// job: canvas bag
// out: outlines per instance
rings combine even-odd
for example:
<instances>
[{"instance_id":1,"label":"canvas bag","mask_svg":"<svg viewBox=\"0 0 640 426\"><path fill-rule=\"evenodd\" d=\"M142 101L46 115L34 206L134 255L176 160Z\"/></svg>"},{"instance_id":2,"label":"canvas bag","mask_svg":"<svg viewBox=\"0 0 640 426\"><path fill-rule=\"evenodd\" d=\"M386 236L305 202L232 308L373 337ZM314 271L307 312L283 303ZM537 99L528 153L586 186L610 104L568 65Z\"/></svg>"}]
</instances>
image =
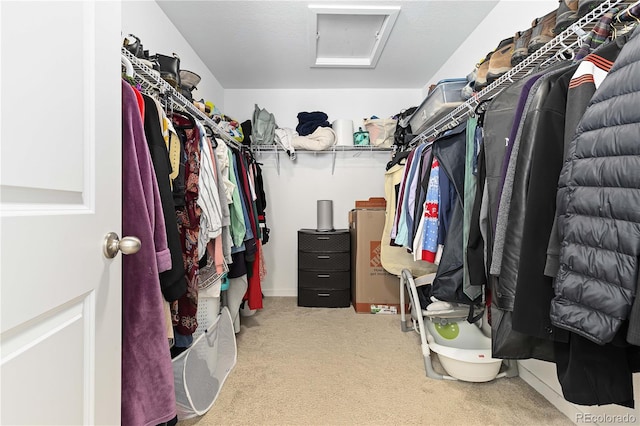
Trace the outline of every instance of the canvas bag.
<instances>
[{"instance_id":1,"label":"canvas bag","mask_svg":"<svg viewBox=\"0 0 640 426\"><path fill-rule=\"evenodd\" d=\"M364 125L370 136L370 144L374 146L383 147L391 147L394 141L394 137L397 121L392 118L385 119L373 118L368 119L364 119Z\"/></svg>"},{"instance_id":2,"label":"canvas bag","mask_svg":"<svg viewBox=\"0 0 640 426\"><path fill-rule=\"evenodd\" d=\"M251 142L256 145L268 145L274 143L276 124L273 114L255 104L253 116L251 124L252 124L252 129Z\"/></svg>"}]
</instances>

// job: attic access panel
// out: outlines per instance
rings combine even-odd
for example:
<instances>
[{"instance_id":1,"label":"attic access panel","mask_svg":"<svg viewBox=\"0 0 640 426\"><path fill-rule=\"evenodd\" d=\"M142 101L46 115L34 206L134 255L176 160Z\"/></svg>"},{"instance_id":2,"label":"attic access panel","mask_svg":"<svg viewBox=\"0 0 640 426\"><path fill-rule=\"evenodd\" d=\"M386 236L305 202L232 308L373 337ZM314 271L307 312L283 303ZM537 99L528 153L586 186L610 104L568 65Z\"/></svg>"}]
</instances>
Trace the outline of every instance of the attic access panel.
<instances>
[{"instance_id":1,"label":"attic access panel","mask_svg":"<svg viewBox=\"0 0 640 426\"><path fill-rule=\"evenodd\" d=\"M356 68L375 68L401 8L397 6L371 6L359 5L355 6L339 5L309 5L310 15L310 41L311 67Z\"/></svg>"}]
</instances>

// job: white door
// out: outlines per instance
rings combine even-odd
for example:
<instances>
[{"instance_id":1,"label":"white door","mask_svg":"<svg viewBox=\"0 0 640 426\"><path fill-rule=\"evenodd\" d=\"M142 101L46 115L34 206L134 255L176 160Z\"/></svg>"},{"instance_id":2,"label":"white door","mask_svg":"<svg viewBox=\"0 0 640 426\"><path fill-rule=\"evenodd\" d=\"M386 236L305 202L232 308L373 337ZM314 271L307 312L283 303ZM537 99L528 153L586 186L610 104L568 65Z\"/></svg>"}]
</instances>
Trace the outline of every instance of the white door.
<instances>
[{"instance_id":1,"label":"white door","mask_svg":"<svg viewBox=\"0 0 640 426\"><path fill-rule=\"evenodd\" d=\"M120 420L121 255L109 260L102 255L104 234L121 229L121 126L119 46L120 42L120 2L2 1L0 5L0 208L1 214L0 333L0 423L5 424L118 424Z\"/></svg>"}]
</instances>

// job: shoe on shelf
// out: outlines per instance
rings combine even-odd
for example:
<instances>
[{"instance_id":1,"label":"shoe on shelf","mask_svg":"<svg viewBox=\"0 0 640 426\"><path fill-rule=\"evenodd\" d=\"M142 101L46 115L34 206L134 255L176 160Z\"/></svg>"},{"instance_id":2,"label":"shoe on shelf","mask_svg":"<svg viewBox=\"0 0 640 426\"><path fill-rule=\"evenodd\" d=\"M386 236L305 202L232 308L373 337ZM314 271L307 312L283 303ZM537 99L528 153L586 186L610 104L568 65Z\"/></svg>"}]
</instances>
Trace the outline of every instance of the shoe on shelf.
<instances>
[{"instance_id":1,"label":"shoe on shelf","mask_svg":"<svg viewBox=\"0 0 640 426\"><path fill-rule=\"evenodd\" d=\"M528 50L528 46L533 29L531 26L528 30L520 31L514 36L514 51L511 57L511 65L514 66L523 61L529 54ZM532 24L532 27L535 23L535 20Z\"/></svg>"},{"instance_id":2,"label":"shoe on shelf","mask_svg":"<svg viewBox=\"0 0 640 426\"><path fill-rule=\"evenodd\" d=\"M602 3L604 1L602 0L579 0L578 3L579 3L578 10L578 16L581 17L585 16L587 14Z\"/></svg>"},{"instance_id":3,"label":"shoe on shelf","mask_svg":"<svg viewBox=\"0 0 640 426\"><path fill-rule=\"evenodd\" d=\"M510 38L502 40L490 58L488 70L486 77L488 85L489 84L496 80L512 68L511 62L511 58L514 51L514 37L510 37Z\"/></svg>"},{"instance_id":4,"label":"shoe on shelf","mask_svg":"<svg viewBox=\"0 0 640 426\"><path fill-rule=\"evenodd\" d=\"M559 6L556 12L556 23L554 31L554 34L558 35L559 34L566 29L578 19L578 8L579 0L559 0Z\"/></svg>"},{"instance_id":5,"label":"shoe on shelf","mask_svg":"<svg viewBox=\"0 0 640 426\"><path fill-rule=\"evenodd\" d=\"M461 90L461 94L462 98L466 100L471 98L475 92L474 88L478 70L477 65L476 66L471 73L466 76L467 83Z\"/></svg>"},{"instance_id":6,"label":"shoe on shelf","mask_svg":"<svg viewBox=\"0 0 640 426\"><path fill-rule=\"evenodd\" d=\"M180 85L180 59L175 53L171 56L160 54L158 53L150 59L156 61L159 67L160 74L161 78L168 82L173 88L179 89Z\"/></svg>"},{"instance_id":7,"label":"shoe on shelf","mask_svg":"<svg viewBox=\"0 0 640 426\"><path fill-rule=\"evenodd\" d=\"M556 10L553 10L544 16L537 19L532 31L531 38L528 45L528 51L530 55L555 37L554 30L556 23Z\"/></svg>"},{"instance_id":8,"label":"shoe on shelf","mask_svg":"<svg viewBox=\"0 0 640 426\"><path fill-rule=\"evenodd\" d=\"M487 79L487 75L489 68L490 59L494 51L488 53L484 59L477 65L477 73L474 85L474 91L478 92L485 88L488 84Z\"/></svg>"}]
</instances>

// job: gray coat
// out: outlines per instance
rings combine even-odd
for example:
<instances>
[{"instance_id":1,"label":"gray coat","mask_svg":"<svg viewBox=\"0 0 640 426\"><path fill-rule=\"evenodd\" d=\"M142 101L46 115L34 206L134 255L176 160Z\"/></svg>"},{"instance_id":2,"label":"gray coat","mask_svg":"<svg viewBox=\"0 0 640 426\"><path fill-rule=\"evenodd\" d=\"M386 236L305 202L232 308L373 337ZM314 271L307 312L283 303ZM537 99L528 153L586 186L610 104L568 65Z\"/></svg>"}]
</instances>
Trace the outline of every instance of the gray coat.
<instances>
[{"instance_id":1,"label":"gray coat","mask_svg":"<svg viewBox=\"0 0 640 426\"><path fill-rule=\"evenodd\" d=\"M640 238L640 33L637 29L616 60L610 72L594 95L578 127L560 176L557 200L558 221L561 244L560 266L555 285L555 294L551 308L552 323L600 344L611 342L623 323L628 318L635 296L639 270Z\"/></svg>"}]
</instances>

